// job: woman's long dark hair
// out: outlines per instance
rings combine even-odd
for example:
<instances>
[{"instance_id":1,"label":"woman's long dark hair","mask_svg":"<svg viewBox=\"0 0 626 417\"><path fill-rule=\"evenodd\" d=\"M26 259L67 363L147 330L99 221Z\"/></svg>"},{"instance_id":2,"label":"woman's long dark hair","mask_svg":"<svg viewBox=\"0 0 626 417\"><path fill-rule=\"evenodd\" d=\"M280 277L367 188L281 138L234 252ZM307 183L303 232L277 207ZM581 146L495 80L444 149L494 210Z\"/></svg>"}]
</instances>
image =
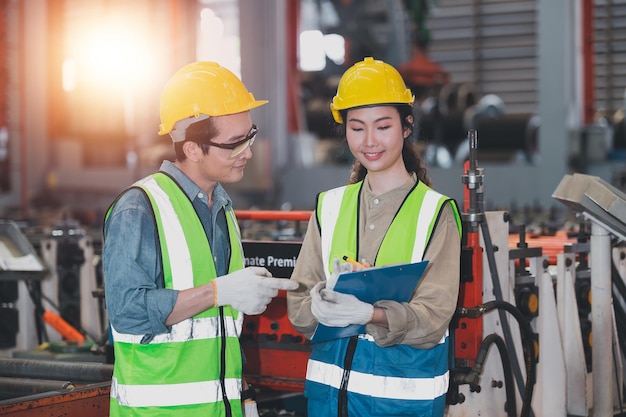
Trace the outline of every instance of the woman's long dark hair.
<instances>
[{"instance_id":1,"label":"woman's long dark hair","mask_svg":"<svg viewBox=\"0 0 626 417\"><path fill-rule=\"evenodd\" d=\"M414 127L414 123L413 110L411 106L404 104L392 105L399 112L403 133L407 128L410 132L403 142L402 157L406 168L409 173L416 173L418 180L431 187L431 181L427 169L422 160L416 144L412 138ZM364 179L367 173L367 169L356 159L353 165L348 184L356 183ZM343 120L347 120L347 110L343 110L341 113ZM340 125L345 137L345 123Z\"/></svg>"}]
</instances>

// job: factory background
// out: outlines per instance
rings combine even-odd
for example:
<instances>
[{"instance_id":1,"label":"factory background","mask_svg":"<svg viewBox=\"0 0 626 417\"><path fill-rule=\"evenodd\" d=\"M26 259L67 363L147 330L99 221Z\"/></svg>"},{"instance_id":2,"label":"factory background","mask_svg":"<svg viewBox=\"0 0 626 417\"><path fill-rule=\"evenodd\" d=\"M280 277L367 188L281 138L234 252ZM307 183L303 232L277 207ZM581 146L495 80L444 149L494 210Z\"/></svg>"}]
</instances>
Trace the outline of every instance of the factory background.
<instances>
[{"instance_id":1,"label":"factory background","mask_svg":"<svg viewBox=\"0 0 626 417\"><path fill-rule=\"evenodd\" d=\"M543 265L530 262L530 274L511 273L511 293L526 304L524 311L538 336L540 326L560 326L563 341L568 328L579 345L584 367L562 378L571 394L582 392L582 405L563 394L567 415L602 415L590 393L604 392L591 374L591 301L582 301L592 288L587 258L591 231L581 224L599 217L613 239L607 256L620 260L624 212L618 210L626 187L626 0L435 0L0 0L0 220L5 243L14 238L26 252L31 247L53 278L39 276L38 296L103 350L107 337L99 254L103 214L118 193L174 157L170 139L158 136L160 91L166 81L179 67L196 60L216 60L239 75L256 98L269 100L269 104L251 113L260 130L243 181L226 186L238 211L284 211L286 217L241 216L243 236L262 241L299 241L307 217L287 216L289 211L306 213L314 207L316 193L347 183L352 161L344 139L335 130L329 107L341 74L355 62L372 55L397 67L416 96L414 139L423 151L435 189L465 204L467 181L480 181L481 212L507 213L506 225L499 225L500 245L510 245L523 261L536 255L524 241L524 233L559 237L555 245L576 244L570 254L549 257L551 279L560 282L560 263L575 255L581 279L574 282L577 300L575 331L564 323L539 324L535 301ZM0 263L0 357L29 357L46 332L40 326L28 280ZM307 351L298 335L288 334L298 348L286 350L298 361L276 371L259 362L256 371L272 390L299 393L301 385L292 374L300 375ZM584 185L607 190L603 197L617 203L595 210L562 183L574 175L584 175ZM608 392L615 416L622 412L622 354L613 352L620 365L604 370L619 381ZM276 339L276 329L261 317L245 336L256 343L259 335ZM476 131L478 171L469 172L464 165L472 153L468 134ZM624 319L616 312L614 341L622 343ZM298 245L287 243L279 252L286 259L296 258ZM248 242L251 253L267 256L268 246ZM553 395L541 382L535 389L535 400ZM480 400L464 404L491 415ZM498 263L506 275L515 255ZM544 398L533 414L551 408ZM60 344L63 338L49 330L49 339ZM549 307L564 315L565 303ZM516 275L537 275L533 283ZM614 260L612 273L625 267ZM495 379L502 379L498 370L488 369ZM265 356L284 352L261 349ZM516 395L521 403L525 394L520 387ZM615 294L617 306L626 304ZM554 247L544 246L543 257ZM529 371L520 368L517 379ZM485 327L502 325L486 321Z\"/></svg>"},{"instance_id":2,"label":"factory background","mask_svg":"<svg viewBox=\"0 0 626 417\"><path fill-rule=\"evenodd\" d=\"M487 164L487 202L502 207L535 203L548 208L552 203L551 194L564 173L585 172L619 182L626 143L623 125L624 102L626 6L618 1L573 2L511 1L477 2L438 1L409 10L402 1L242 1L212 1L182 2L159 0L126 2L108 1L2 1L0 129L0 213L6 217L37 218L42 208L66 206L69 212L84 211L99 218L117 192L157 167L172 151L167 139L157 136L159 93L165 81L175 69L195 59L217 59L240 75L255 94L270 100L270 105L256 113L261 133L249 171L236 189L241 206L312 208L315 193L343 180L351 162L334 131L327 107L343 69L368 54L398 66L416 94L420 124L415 138L424 145L435 185L458 199L467 129L477 127L481 161Z\"/></svg>"}]
</instances>

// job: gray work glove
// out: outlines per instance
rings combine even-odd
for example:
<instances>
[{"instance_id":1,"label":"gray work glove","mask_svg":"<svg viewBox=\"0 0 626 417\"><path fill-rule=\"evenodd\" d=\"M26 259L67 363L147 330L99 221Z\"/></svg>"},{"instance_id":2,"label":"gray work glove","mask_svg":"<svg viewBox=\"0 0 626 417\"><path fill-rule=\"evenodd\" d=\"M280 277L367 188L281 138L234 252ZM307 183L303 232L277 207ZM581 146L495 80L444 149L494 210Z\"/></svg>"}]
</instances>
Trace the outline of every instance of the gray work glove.
<instances>
[{"instance_id":1,"label":"gray work glove","mask_svg":"<svg viewBox=\"0 0 626 417\"><path fill-rule=\"evenodd\" d=\"M325 287L327 282L321 281L313 287L310 292L311 298L311 311L320 323L330 327L345 327L351 324L365 325L371 321L374 313L374 305L363 302L353 295L337 292Z\"/></svg>"},{"instance_id":2,"label":"gray work glove","mask_svg":"<svg viewBox=\"0 0 626 417\"><path fill-rule=\"evenodd\" d=\"M248 267L220 277L216 278L212 281L214 286L214 300L216 306L230 305L235 309L249 315L261 314L274 297L278 294L278 290L292 290L298 288L298 283L289 279L277 278L272 278L271 273L267 269L260 267Z\"/></svg>"}]
</instances>

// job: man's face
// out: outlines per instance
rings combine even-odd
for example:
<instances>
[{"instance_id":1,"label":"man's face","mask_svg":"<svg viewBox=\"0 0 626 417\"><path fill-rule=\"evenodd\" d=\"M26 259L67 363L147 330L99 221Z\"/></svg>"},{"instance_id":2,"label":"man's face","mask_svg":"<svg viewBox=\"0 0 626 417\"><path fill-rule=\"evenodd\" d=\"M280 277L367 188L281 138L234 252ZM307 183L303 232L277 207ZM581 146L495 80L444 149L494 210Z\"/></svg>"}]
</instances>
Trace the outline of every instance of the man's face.
<instances>
[{"instance_id":1,"label":"man's face","mask_svg":"<svg viewBox=\"0 0 626 417\"><path fill-rule=\"evenodd\" d=\"M207 185L211 186L218 182L223 183L233 183L242 179L247 161L253 156L250 146L246 146L238 155L234 155L238 150L225 149L214 146L209 146L208 152L205 156L198 145L192 142L191 146L196 146L198 152L194 152L195 157L191 158L195 163L191 168L194 172L188 173L196 183L203 188ZM250 134L253 125L248 111L237 114L213 117L213 122L219 134L209 140L217 144L230 144L242 141Z\"/></svg>"}]
</instances>

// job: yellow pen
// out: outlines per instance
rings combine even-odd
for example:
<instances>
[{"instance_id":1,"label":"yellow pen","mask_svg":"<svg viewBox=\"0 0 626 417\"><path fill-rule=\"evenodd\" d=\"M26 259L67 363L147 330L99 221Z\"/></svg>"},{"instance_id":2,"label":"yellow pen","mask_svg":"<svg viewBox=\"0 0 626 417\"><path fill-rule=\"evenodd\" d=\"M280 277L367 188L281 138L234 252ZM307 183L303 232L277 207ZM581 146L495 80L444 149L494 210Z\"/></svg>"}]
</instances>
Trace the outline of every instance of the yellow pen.
<instances>
[{"instance_id":1,"label":"yellow pen","mask_svg":"<svg viewBox=\"0 0 626 417\"><path fill-rule=\"evenodd\" d=\"M345 261L361 268L366 268L365 265L364 265L353 259L347 256L343 256L343 260Z\"/></svg>"}]
</instances>

